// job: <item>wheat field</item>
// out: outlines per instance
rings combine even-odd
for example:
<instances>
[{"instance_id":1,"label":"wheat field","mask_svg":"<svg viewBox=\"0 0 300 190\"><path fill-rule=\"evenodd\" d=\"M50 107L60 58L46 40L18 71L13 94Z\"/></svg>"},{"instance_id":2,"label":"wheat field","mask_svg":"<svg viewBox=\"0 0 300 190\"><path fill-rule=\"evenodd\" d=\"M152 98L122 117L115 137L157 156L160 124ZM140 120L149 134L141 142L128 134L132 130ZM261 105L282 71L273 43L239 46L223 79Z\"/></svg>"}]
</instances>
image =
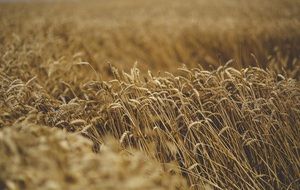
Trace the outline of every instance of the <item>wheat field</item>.
<instances>
[{"instance_id":1,"label":"wheat field","mask_svg":"<svg viewBox=\"0 0 300 190\"><path fill-rule=\"evenodd\" d=\"M78 190L85 189L146 190L183 189L198 190L229 189L238 190L283 189L296 190L300 187L300 0L249 1L192 0L188 1L172 0L133 1L129 0L95 1L70 0L62 1L7 1L0 2L0 189L8 190L39 189L56 190L65 189Z\"/></svg>"}]
</instances>

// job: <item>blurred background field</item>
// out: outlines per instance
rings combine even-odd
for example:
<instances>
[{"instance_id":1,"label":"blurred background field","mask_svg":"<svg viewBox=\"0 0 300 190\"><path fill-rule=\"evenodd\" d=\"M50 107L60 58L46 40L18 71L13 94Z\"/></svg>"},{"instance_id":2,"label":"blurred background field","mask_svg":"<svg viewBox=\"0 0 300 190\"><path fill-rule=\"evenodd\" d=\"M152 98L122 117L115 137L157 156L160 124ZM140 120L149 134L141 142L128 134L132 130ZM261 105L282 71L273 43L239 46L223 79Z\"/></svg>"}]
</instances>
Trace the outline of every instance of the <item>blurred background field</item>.
<instances>
[{"instance_id":1,"label":"blurred background field","mask_svg":"<svg viewBox=\"0 0 300 190\"><path fill-rule=\"evenodd\" d=\"M216 68L220 65L224 65L230 59L234 60L233 66L240 68L251 66L271 67L280 72L284 69L293 77L299 77L299 50L300 2L296 0L282 1L278 0L270 1L240 1L236 0L224 1L213 0L209 1L203 0L192 0L184 2L179 0L167 1L154 0L150 1L141 0L137 1L123 0L103 1L34 1L30 3L1 3L1 32L0 36L2 48L9 42L25 44L28 49L38 49L43 56L39 64L58 61L62 59L69 60L75 57L88 62L105 77L110 77L108 63L115 65L120 68L127 70L137 62L140 69L156 71L160 70L175 71L182 63L192 67L199 66L209 69Z\"/></svg>"}]
</instances>

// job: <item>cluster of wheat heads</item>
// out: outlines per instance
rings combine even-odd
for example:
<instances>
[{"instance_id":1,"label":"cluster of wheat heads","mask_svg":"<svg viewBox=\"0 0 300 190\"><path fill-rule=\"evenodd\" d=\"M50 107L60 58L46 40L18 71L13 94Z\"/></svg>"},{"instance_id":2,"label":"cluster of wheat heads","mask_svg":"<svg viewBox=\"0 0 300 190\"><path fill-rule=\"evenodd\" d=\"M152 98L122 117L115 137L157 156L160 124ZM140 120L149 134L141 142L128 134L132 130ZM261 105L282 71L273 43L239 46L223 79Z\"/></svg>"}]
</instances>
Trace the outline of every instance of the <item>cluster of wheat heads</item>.
<instances>
[{"instance_id":1,"label":"cluster of wheat heads","mask_svg":"<svg viewBox=\"0 0 300 190\"><path fill-rule=\"evenodd\" d=\"M178 177L163 172L162 168L153 161L136 151L126 152L119 148L117 144L111 143L102 146L100 154L93 153L91 147L91 141L76 134L67 133L57 129L32 124L24 122L7 127L0 131L0 166L1 170L0 175L0 188L17 190L28 189L32 190L35 189L56 190L67 189L89 189L93 190L100 189L104 189L121 190L119 189L132 190L146 189L161 190L169 189L172 190L186 188L184 181Z\"/></svg>"},{"instance_id":2,"label":"cluster of wheat heads","mask_svg":"<svg viewBox=\"0 0 300 190\"><path fill-rule=\"evenodd\" d=\"M299 158L300 120L300 89L298 81L255 67L239 70L225 66L211 72L205 70L181 68L178 76L167 73L155 77L149 71L148 76L140 75L138 68L133 68L130 73L120 72L112 68L115 79L108 81L90 81L83 84L78 83L61 85L56 83L62 93L56 97L40 87L38 80L32 79L25 81L1 74L1 128L12 127L13 123L27 122L41 124L46 126L61 128L71 132L79 133L93 141L93 148L95 152L101 151L100 145L105 142L105 137L109 135L115 138L125 150L139 149L150 157L160 162L165 171L178 175L186 179L191 189L200 189L208 185L216 189L295 189L299 186L300 162Z\"/></svg>"},{"instance_id":3,"label":"cluster of wheat heads","mask_svg":"<svg viewBox=\"0 0 300 190\"><path fill-rule=\"evenodd\" d=\"M98 135L109 133L113 134L125 146L132 146L142 150L155 157L161 162L166 164L175 161L182 173L193 187L201 186L203 181L212 185L217 188L253 189L284 188L296 188L299 184L299 94L299 83L290 79L284 79L281 75L276 78L266 71L256 68L252 68L239 71L232 68L221 68L211 73L206 71L182 69L183 74L177 77L170 74L163 77L154 78L150 75L145 82L139 77L138 70L133 69L131 75L115 73L116 79L103 86L108 90L98 89L97 94L111 98L112 102L104 107L104 114L95 121L94 125ZM92 93L97 84L92 83L87 87ZM151 146L155 147L154 152Z\"/></svg>"}]
</instances>

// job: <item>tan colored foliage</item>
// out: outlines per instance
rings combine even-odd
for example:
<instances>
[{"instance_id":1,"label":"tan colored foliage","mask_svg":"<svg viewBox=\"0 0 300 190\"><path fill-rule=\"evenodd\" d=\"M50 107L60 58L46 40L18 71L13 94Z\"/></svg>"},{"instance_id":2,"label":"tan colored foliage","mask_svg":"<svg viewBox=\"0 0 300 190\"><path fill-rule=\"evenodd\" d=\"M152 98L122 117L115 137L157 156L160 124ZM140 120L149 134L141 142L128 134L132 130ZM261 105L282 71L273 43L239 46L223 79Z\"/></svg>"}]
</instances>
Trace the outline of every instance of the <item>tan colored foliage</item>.
<instances>
[{"instance_id":1,"label":"tan colored foliage","mask_svg":"<svg viewBox=\"0 0 300 190\"><path fill-rule=\"evenodd\" d=\"M136 1L108 1L40 3L0 3L0 188L17 189L127 189L186 189L183 180L187 181L189 189L297 189L300 185L300 86L299 81L300 19L299 2L295 0L279 1L240 1L194 0L184 4L180 1ZM109 143L107 136L111 137L115 143Z\"/></svg>"},{"instance_id":2,"label":"tan colored foliage","mask_svg":"<svg viewBox=\"0 0 300 190\"><path fill-rule=\"evenodd\" d=\"M118 189L130 190L151 189L159 190L184 188L185 184L183 180L175 176L168 175L153 161L148 159L139 152L121 152L120 148L113 144L105 145L101 148L100 154L93 153L91 147L91 142L77 134L69 134L58 129L24 123L4 128L0 133L0 166L1 170L0 177L0 185L1 189L5 188L17 190L18 189L28 189L32 190L37 189L53 190L70 189L78 190L85 189Z\"/></svg>"}]
</instances>

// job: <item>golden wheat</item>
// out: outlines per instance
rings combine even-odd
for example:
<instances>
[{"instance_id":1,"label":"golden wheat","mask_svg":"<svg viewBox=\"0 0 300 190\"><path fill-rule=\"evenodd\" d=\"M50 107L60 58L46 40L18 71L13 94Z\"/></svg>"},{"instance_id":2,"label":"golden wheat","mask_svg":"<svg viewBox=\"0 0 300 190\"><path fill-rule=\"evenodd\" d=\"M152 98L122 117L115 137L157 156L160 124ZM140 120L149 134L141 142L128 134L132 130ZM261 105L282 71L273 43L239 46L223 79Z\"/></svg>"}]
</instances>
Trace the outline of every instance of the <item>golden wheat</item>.
<instances>
[{"instance_id":1,"label":"golden wheat","mask_svg":"<svg viewBox=\"0 0 300 190\"><path fill-rule=\"evenodd\" d=\"M162 2L156 0L135 2L127 1L88 2L64 2L0 3L0 169L0 189L214 189L298 189L300 185L300 83L299 45L300 33L299 2L294 0L265 2L255 0L247 3L235 0L220 2L215 0L207 1L201 0L183 4L180 0Z\"/></svg>"}]
</instances>

